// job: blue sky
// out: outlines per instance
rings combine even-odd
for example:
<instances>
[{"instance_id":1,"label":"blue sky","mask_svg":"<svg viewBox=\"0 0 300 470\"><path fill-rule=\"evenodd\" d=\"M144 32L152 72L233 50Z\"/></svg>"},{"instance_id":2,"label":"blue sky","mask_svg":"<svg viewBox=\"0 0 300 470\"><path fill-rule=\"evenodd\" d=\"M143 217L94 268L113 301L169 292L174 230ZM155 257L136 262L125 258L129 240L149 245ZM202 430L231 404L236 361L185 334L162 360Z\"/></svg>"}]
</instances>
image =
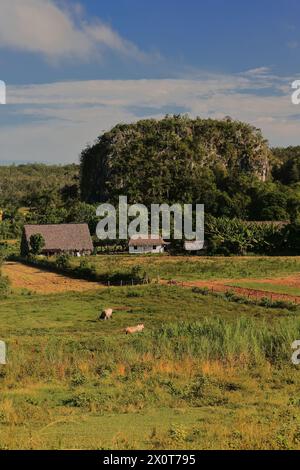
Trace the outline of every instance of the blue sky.
<instances>
[{"instance_id":1,"label":"blue sky","mask_svg":"<svg viewBox=\"0 0 300 470\"><path fill-rule=\"evenodd\" d=\"M193 116L221 118L226 115L249 122L261 129L272 145L300 144L299 127L300 107L291 104L291 82L300 78L300 2L296 0L253 0L249 2L234 0L100 0L1 0L0 33L0 79L7 83L7 106L0 105L0 161L32 161L63 162L77 161L81 148L118 122L132 122L143 117L160 117L167 113L186 112Z\"/></svg>"}]
</instances>

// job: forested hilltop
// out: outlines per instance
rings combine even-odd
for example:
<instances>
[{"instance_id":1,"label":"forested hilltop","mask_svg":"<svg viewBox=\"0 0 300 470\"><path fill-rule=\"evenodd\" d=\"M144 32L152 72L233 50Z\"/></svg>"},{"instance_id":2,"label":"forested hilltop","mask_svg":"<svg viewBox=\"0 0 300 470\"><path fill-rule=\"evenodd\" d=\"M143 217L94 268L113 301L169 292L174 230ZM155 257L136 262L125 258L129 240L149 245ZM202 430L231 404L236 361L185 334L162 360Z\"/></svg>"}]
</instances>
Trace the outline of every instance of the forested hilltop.
<instances>
[{"instance_id":1,"label":"forested hilltop","mask_svg":"<svg viewBox=\"0 0 300 470\"><path fill-rule=\"evenodd\" d=\"M81 198L88 203L107 201L116 202L119 195L127 195L130 203L139 202L148 205L154 202L204 203L206 208L206 213L216 217L235 217L246 220L289 220L291 209L295 210L295 198L300 201L300 193L297 183L300 179L287 179L283 176L291 158L299 161L299 153L282 149L275 149L274 154L259 130L247 124L227 118L223 120L201 119L191 119L185 116L166 116L163 120L146 119L133 124L120 124L98 138L95 144L86 148L81 155Z\"/></svg>"},{"instance_id":2,"label":"forested hilltop","mask_svg":"<svg viewBox=\"0 0 300 470\"><path fill-rule=\"evenodd\" d=\"M203 202L207 197L207 191L215 191L216 178L223 179L230 174L233 178L239 175L255 176L259 180L266 180L271 153L260 131L245 123L233 121L229 118L224 120L200 119L191 119L185 116L166 116L163 120L146 119L133 124L120 124L99 138L95 145L84 150L81 156L81 197L88 202L113 200L120 194L127 194L130 202L139 202L148 204L154 201L175 202Z\"/></svg>"}]
</instances>

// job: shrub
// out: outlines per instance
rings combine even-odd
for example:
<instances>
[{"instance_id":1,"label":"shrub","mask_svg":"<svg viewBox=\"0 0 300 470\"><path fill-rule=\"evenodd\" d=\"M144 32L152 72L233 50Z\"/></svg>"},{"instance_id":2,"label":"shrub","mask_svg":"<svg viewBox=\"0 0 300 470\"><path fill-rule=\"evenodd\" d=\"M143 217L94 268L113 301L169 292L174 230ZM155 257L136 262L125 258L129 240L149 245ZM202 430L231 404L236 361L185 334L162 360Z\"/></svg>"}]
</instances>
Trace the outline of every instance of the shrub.
<instances>
[{"instance_id":1,"label":"shrub","mask_svg":"<svg viewBox=\"0 0 300 470\"><path fill-rule=\"evenodd\" d=\"M93 264L89 264L89 262L85 259L81 259L80 261L80 265L74 269L74 273L80 277L89 280L97 280L97 273L96 266Z\"/></svg>"},{"instance_id":2,"label":"shrub","mask_svg":"<svg viewBox=\"0 0 300 470\"><path fill-rule=\"evenodd\" d=\"M58 269L68 269L71 267L70 260L70 256L66 254L61 254L56 258L55 265L56 265Z\"/></svg>"},{"instance_id":3,"label":"shrub","mask_svg":"<svg viewBox=\"0 0 300 470\"><path fill-rule=\"evenodd\" d=\"M265 224L249 222L238 219L232 219L225 217L216 218L208 217L205 229L208 252L213 255L216 254L231 255L244 255L249 252L261 254L273 254L277 252L281 252L283 248L285 236L284 237L285 228L281 225L269 223Z\"/></svg>"}]
</instances>

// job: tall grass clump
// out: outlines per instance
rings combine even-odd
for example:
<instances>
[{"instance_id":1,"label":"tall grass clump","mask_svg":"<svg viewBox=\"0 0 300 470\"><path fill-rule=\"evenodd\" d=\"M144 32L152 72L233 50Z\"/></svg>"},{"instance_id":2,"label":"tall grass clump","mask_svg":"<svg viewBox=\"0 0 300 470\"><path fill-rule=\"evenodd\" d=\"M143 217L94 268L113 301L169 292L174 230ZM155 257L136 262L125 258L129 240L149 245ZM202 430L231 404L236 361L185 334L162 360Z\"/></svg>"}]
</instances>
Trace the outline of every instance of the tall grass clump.
<instances>
[{"instance_id":1,"label":"tall grass clump","mask_svg":"<svg viewBox=\"0 0 300 470\"><path fill-rule=\"evenodd\" d=\"M9 279L6 277L2 275L1 268L4 261L4 254L1 250L0 253L0 299L3 298L7 297L10 291L10 286Z\"/></svg>"},{"instance_id":2,"label":"tall grass clump","mask_svg":"<svg viewBox=\"0 0 300 470\"><path fill-rule=\"evenodd\" d=\"M289 362L291 354L291 343L300 336L300 320L296 319L281 320L271 325L266 322L258 322L252 319L244 318L229 322L221 318L205 318L204 320L192 323L188 322L172 323L164 325L150 333L146 334L142 342L140 338L135 338L133 343L135 348L140 352L152 351L158 357L164 356L170 359L182 359L186 354L204 360L241 361L254 365L266 360L273 363Z\"/></svg>"}]
</instances>

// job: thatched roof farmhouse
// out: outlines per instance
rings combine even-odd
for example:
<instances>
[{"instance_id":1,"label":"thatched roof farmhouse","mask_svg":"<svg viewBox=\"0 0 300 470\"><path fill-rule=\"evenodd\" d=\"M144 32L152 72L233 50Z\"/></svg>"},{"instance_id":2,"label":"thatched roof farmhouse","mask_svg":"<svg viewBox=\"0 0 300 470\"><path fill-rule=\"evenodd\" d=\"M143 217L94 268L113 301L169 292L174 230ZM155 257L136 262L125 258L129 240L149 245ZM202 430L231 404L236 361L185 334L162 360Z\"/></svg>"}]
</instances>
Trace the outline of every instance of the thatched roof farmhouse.
<instances>
[{"instance_id":1,"label":"thatched roof farmhouse","mask_svg":"<svg viewBox=\"0 0 300 470\"><path fill-rule=\"evenodd\" d=\"M23 255L30 253L30 239L32 235L40 234L44 238L45 244L42 251L42 254L49 255L53 255L63 253L67 253L73 255L90 255L93 251L93 245L89 229L87 224L61 224L57 225L25 225L24 227L21 245L21 251Z\"/></svg>"}]
</instances>

